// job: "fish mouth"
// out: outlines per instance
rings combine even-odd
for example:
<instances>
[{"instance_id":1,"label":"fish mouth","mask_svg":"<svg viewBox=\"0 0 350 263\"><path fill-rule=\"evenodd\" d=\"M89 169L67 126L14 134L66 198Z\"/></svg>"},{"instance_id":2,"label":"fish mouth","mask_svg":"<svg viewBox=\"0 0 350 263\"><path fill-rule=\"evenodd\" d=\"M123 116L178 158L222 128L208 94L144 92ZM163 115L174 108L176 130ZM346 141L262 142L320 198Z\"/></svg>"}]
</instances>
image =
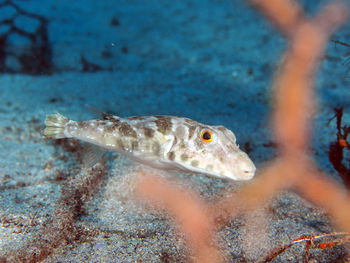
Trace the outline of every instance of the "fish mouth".
<instances>
[{"instance_id":1,"label":"fish mouth","mask_svg":"<svg viewBox=\"0 0 350 263\"><path fill-rule=\"evenodd\" d=\"M245 170L242 172L243 174L242 178L238 179L241 180L251 180L255 175L256 170L255 168L250 170Z\"/></svg>"},{"instance_id":2,"label":"fish mouth","mask_svg":"<svg viewBox=\"0 0 350 263\"><path fill-rule=\"evenodd\" d=\"M249 159L246 163L245 167L242 167L240 173L239 171L240 177L238 180L250 180L254 177L256 172L256 168L252 161Z\"/></svg>"}]
</instances>

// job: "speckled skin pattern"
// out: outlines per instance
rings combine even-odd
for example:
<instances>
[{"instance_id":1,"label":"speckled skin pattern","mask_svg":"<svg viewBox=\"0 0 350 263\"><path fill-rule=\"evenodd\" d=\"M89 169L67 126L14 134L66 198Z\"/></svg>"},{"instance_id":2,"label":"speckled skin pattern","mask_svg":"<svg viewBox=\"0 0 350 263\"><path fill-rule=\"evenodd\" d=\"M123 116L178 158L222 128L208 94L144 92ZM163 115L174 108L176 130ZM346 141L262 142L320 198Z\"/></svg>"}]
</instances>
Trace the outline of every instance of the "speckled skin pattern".
<instances>
[{"instance_id":1,"label":"speckled skin pattern","mask_svg":"<svg viewBox=\"0 0 350 263\"><path fill-rule=\"evenodd\" d=\"M140 116L125 118L121 118L117 116L107 115L102 119L77 122L68 119L59 114L47 115L45 123L47 127L43 134L48 138L75 138L111 150L121 153L136 161L159 169L180 171L194 173L200 173L223 178L229 178L235 180L249 180L255 175L255 166L246 153L240 150L237 144L235 135L229 130L222 126L209 126L187 118L171 116Z\"/></svg>"}]
</instances>

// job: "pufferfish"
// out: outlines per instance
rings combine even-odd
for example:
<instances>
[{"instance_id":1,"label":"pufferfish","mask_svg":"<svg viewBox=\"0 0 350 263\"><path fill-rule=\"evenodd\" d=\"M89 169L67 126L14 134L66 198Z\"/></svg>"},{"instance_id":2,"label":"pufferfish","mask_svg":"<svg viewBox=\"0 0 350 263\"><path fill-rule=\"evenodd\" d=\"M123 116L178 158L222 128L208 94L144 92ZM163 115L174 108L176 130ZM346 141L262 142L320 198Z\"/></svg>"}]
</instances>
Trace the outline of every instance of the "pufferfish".
<instances>
[{"instance_id":1,"label":"pufferfish","mask_svg":"<svg viewBox=\"0 0 350 263\"><path fill-rule=\"evenodd\" d=\"M223 126L209 126L187 118L171 116L137 116L125 118L109 115L104 115L103 119L99 119L77 122L56 113L46 117L45 124L44 137L53 139L66 138L74 138L110 150L118 152L137 162L162 170L204 174L211 176L236 180L249 180L254 176L256 167L246 153L239 149L234 133Z\"/></svg>"}]
</instances>

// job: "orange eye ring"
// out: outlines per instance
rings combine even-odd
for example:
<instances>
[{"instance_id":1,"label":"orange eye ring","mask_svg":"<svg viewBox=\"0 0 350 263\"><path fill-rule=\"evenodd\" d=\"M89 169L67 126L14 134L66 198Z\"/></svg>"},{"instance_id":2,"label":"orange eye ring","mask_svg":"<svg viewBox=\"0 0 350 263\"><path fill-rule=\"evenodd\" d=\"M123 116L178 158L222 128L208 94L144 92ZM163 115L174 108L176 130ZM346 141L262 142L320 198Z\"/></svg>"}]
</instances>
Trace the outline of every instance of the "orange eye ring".
<instances>
[{"instance_id":1,"label":"orange eye ring","mask_svg":"<svg viewBox=\"0 0 350 263\"><path fill-rule=\"evenodd\" d=\"M213 133L211 131L207 130L206 130L202 132L201 137L202 141L206 143L210 143L213 139Z\"/></svg>"}]
</instances>

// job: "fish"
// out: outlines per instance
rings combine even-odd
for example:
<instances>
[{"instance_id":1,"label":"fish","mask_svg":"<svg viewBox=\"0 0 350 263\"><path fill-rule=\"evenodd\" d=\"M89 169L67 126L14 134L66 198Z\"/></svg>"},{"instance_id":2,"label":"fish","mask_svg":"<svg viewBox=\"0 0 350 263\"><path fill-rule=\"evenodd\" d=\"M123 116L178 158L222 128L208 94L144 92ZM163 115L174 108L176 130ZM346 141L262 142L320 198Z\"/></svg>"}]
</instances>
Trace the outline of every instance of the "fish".
<instances>
[{"instance_id":1,"label":"fish","mask_svg":"<svg viewBox=\"0 0 350 263\"><path fill-rule=\"evenodd\" d=\"M169 171L203 174L220 178L235 180L249 180L254 177L256 168L253 162L245 152L241 150L236 142L236 137L232 131L222 126L212 126L200 123L189 118L163 115L122 117L106 114L100 119L81 121L74 121L58 113L47 115L45 123L44 137L51 139L74 138L103 149L115 151L126 156L132 160L154 168Z\"/></svg>"}]
</instances>

